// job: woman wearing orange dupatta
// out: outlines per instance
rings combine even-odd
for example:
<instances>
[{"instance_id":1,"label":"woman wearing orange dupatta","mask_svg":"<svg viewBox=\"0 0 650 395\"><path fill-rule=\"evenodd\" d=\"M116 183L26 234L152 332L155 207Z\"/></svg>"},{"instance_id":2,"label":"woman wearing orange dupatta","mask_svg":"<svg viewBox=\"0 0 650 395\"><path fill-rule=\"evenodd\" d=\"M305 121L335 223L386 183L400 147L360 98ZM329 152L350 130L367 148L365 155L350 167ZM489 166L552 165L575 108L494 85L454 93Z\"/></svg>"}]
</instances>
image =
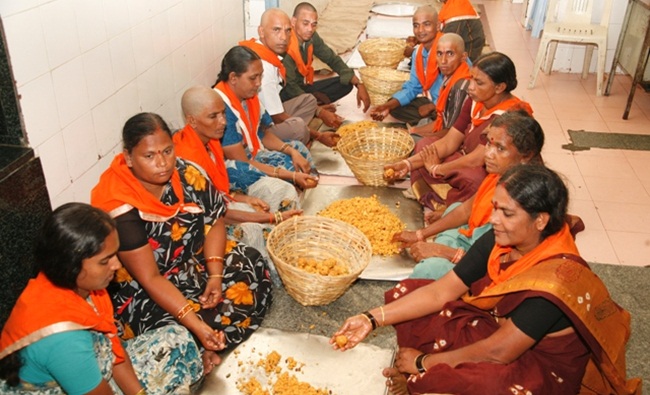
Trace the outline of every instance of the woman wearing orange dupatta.
<instances>
[{"instance_id":1,"label":"woman wearing orange dupatta","mask_svg":"<svg viewBox=\"0 0 650 395\"><path fill-rule=\"evenodd\" d=\"M121 265L116 256L119 243L115 222L103 211L82 203L68 203L57 208L46 221L38 238L34 255L38 274L24 289L3 328L0 338L0 393L45 395L90 393L100 395L119 393L128 395L149 393L164 394L188 391L190 385L200 379L202 371L197 348L187 331L176 325L154 331L141 339L122 343L118 337L110 298L105 288ZM148 355L156 355L155 361ZM185 357L177 358L178 352Z\"/></svg>"},{"instance_id":2,"label":"woman wearing orange dupatta","mask_svg":"<svg viewBox=\"0 0 650 395\"><path fill-rule=\"evenodd\" d=\"M259 251L266 259L275 286L282 286L281 282L266 249L266 240L274 225L296 215L300 215L303 210L291 209L299 204L296 190L290 183L271 177L263 177L248 188L248 195L238 191L231 191L223 153L220 142L226 125L225 114L225 104L217 92L209 87L195 86L188 89L182 96L181 106L187 123L184 128L172 135L177 156L191 161L202 167L220 192L224 194L228 207L225 215L227 236L231 240L239 241Z\"/></svg>"},{"instance_id":3,"label":"woman wearing orange dupatta","mask_svg":"<svg viewBox=\"0 0 650 395\"><path fill-rule=\"evenodd\" d=\"M485 161L488 174L475 195L461 203L455 203L448 207L442 216L424 228L416 231L407 230L395 235L394 240L401 242L403 247L410 247L410 254L417 263L410 278L438 279L452 269L476 240L491 228L489 220L492 209L492 199L498 179L506 171L515 165L532 162L541 163L540 156L544 141L544 134L538 122L523 111L508 112L493 119L486 132L487 140L485 152ZM431 237L435 237L435 242L426 242Z\"/></svg>"},{"instance_id":4,"label":"woman wearing orange dupatta","mask_svg":"<svg viewBox=\"0 0 650 395\"><path fill-rule=\"evenodd\" d=\"M421 139L416 145L415 154L406 160L386 166L395 170L394 178L403 178L410 172L413 192L422 205L432 210L458 202L463 202L475 194L486 175L484 164L485 129L495 117L509 110L524 109L532 116L532 110L529 105L510 93L517 87L516 69L512 60L502 53L492 52L479 58L471 70L471 78L468 91L471 100L466 101L453 127L441 138L437 136ZM448 184L450 189L439 188L442 184Z\"/></svg>"},{"instance_id":5,"label":"woman wearing orange dupatta","mask_svg":"<svg viewBox=\"0 0 650 395\"><path fill-rule=\"evenodd\" d=\"M399 347L394 366L383 370L387 385L392 394L453 393L463 395L486 394L640 394L640 380L626 380L625 346L630 334L630 315L612 300L605 286L580 257L565 219L568 202L568 190L558 175L543 166L526 164L511 168L499 180L493 197L492 230L479 239L454 269L438 281L406 280L384 294L387 304L347 319L335 336L345 335L349 339L343 350L354 347L377 326L395 325ZM337 348L334 335L331 342Z\"/></svg>"},{"instance_id":6,"label":"woman wearing orange dupatta","mask_svg":"<svg viewBox=\"0 0 650 395\"><path fill-rule=\"evenodd\" d=\"M203 349L203 367L206 374L222 360L215 352L233 348L248 338L259 326L271 301L271 285L265 261L257 250L236 242L226 242L224 215L226 208L223 198L200 166L176 157L170 129L158 114L142 113L132 117L125 123L122 134L124 150L118 154L92 191L91 202L115 218L120 239L119 258L124 266L108 289L112 299L116 316L124 328L120 336L131 338L170 324L180 323L188 329Z\"/></svg>"},{"instance_id":7,"label":"woman wearing orange dupatta","mask_svg":"<svg viewBox=\"0 0 650 395\"><path fill-rule=\"evenodd\" d=\"M314 165L309 151L302 142L293 140L284 142L267 129L273 124L271 118L262 105L258 97L258 91L260 87L263 69L260 57L248 47L237 46L230 49L222 58L221 70L214 88L220 94L226 105L226 127L222 142L231 188L246 192L250 186L264 176L274 177L290 182L300 188L314 188L318 182L317 177L310 175Z\"/></svg>"}]
</instances>

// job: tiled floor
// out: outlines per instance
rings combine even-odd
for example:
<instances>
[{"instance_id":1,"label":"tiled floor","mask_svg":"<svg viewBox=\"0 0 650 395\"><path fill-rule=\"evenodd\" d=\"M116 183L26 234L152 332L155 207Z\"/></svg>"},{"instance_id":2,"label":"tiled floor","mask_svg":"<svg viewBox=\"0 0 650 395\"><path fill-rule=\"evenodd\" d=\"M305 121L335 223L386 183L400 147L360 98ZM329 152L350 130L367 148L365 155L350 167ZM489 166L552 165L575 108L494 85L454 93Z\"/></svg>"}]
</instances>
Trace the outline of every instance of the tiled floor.
<instances>
[{"instance_id":1,"label":"tiled floor","mask_svg":"<svg viewBox=\"0 0 650 395\"><path fill-rule=\"evenodd\" d=\"M636 151L593 149L588 151L572 152L560 147L569 142L567 129L579 129L600 132L610 132L650 134L650 95L639 89L635 95L629 119L622 119L631 81L628 76L616 76L609 97L596 97L595 73L584 80L577 74L539 74L536 87L531 91L527 87L539 41L530 37L530 32L524 30L518 22L521 14L521 5L501 0L483 0L496 49L510 56L517 66L519 86L513 93L531 103L536 117L544 128L546 139L543 155L548 166L564 175L570 188L571 200L570 211L581 216L586 224L586 230L578 235L577 242L583 257L590 262L642 266L650 265L650 170L650 151ZM354 94L341 100L338 112L347 119L355 121L370 118L356 108Z\"/></svg>"}]
</instances>

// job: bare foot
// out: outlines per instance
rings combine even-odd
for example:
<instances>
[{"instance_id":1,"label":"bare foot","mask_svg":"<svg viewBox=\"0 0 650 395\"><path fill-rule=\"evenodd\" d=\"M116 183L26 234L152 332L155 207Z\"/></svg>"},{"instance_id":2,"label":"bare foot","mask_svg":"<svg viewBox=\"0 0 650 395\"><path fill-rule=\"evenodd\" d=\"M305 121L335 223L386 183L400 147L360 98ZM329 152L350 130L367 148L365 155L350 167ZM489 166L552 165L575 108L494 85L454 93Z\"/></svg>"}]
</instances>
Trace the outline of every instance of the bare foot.
<instances>
[{"instance_id":1,"label":"bare foot","mask_svg":"<svg viewBox=\"0 0 650 395\"><path fill-rule=\"evenodd\" d=\"M202 355L202 359L204 370L204 375L208 374L213 370L214 366L219 365L222 360L216 352L208 350L205 350Z\"/></svg>"},{"instance_id":2,"label":"bare foot","mask_svg":"<svg viewBox=\"0 0 650 395\"><path fill-rule=\"evenodd\" d=\"M386 384L391 394L396 395L408 395L407 382L406 377L395 368L391 367L389 368L385 368L382 372L383 376L387 378Z\"/></svg>"}]
</instances>

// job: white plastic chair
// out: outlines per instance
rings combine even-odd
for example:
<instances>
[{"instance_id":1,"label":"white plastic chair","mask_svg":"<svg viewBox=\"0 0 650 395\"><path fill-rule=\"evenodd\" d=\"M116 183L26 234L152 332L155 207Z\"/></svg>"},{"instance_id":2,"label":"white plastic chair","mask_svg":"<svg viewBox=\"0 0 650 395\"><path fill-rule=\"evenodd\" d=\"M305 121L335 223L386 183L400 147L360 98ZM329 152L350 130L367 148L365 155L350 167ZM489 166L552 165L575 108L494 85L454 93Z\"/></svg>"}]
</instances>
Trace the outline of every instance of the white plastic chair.
<instances>
[{"instance_id":1,"label":"white plastic chair","mask_svg":"<svg viewBox=\"0 0 650 395\"><path fill-rule=\"evenodd\" d=\"M563 42L586 45L585 56L583 65L582 78L586 78L590 67L594 46L598 48L597 79L597 95L601 96L603 92L603 83L606 59L608 27L613 0L604 0L603 13L599 24L591 24L594 0L550 0L543 32L528 88L532 89L535 85L537 75L545 59L544 73L550 74L556 51L558 42Z\"/></svg>"}]
</instances>

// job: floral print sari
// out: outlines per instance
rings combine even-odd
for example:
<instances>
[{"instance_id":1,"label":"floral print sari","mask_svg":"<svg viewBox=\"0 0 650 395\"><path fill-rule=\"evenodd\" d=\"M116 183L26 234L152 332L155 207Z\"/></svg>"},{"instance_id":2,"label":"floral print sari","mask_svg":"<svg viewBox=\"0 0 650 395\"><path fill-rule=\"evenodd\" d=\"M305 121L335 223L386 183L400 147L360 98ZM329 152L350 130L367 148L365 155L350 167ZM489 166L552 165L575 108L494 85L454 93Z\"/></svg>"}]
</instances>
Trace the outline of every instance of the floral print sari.
<instances>
[{"instance_id":1,"label":"floral print sari","mask_svg":"<svg viewBox=\"0 0 650 395\"><path fill-rule=\"evenodd\" d=\"M182 159L177 158L176 166L181 178L185 202L195 203L203 209L203 213L197 214L181 211L174 217L164 222L143 222L154 257L161 274L181 291L199 316L215 330L225 331L226 347L231 348L245 340L260 324L271 301L271 283L265 261L257 250L233 241L228 241L224 260L223 299L214 309L202 309L198 300L205 288L207 276L203 251L205 236L215 221L225 214L226 208L222 195L217 191L201 169ZM122 268L116 275L116 281L108 287L117 316L123 327L120 334L123 339L128 339L159 327L176 323L176 319L152 300L136 280L132 278L126 269ZM168 184L160 200L170 206L179 201ZM120 221L117 217L118 231L120 231Z\"/></svg>"}]
</instances>

